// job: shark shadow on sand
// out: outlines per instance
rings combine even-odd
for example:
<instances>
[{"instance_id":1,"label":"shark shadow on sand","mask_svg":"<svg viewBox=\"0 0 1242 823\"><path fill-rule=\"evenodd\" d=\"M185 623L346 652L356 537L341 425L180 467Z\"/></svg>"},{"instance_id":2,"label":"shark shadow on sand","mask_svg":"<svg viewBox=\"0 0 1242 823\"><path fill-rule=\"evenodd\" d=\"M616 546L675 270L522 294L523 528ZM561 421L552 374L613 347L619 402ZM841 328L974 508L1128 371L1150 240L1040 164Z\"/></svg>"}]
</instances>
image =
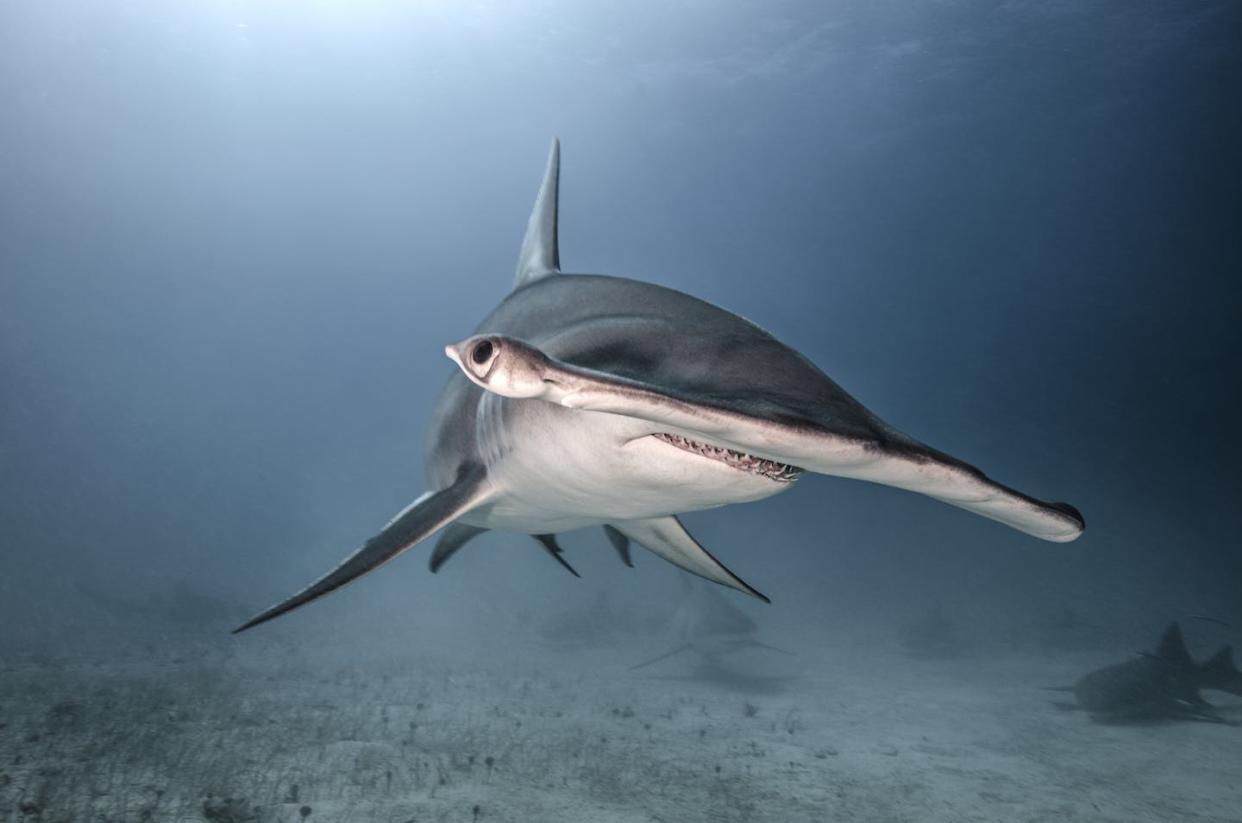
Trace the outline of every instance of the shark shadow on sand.
<instances>
[{"instance_id":1,"label":"shark shadow on sand","mask_svg":"<svg viewBox=\"0 0 1242 823\"><path fill-rule=\"evenodd\" d=\"M646 632L658 630L662 621L645 610L616 603L607 591L600 591L592 603L588 605L566 608L553 614L543 621L537 631L537 640L544 647L554 651L571 652L614 648L631 643Z\"/></svg>"},{"instance_id":2,"label":"shark shadow on sand","mask_svg":"<svg viewBox=\"0 0 1242 823\"><path fill-rule=\"evenodd\" d=\"M724 597L718 590L701 585L692 585L688 578L682 577L682 598L669 621L674 639L673 646L660 654L631 666L630 671L644 669L671 659L687 655L693 660L693 667L688 675L679 675L676 679L688 679L711 683L737 691L754 693L779 691L782 685L795 678L748 671L743 667L729 664L725 660L752 650L767 654L793 655L795 653L761 641L758 637L758 627L754 619Z\"/></svg>"}]
</instances>

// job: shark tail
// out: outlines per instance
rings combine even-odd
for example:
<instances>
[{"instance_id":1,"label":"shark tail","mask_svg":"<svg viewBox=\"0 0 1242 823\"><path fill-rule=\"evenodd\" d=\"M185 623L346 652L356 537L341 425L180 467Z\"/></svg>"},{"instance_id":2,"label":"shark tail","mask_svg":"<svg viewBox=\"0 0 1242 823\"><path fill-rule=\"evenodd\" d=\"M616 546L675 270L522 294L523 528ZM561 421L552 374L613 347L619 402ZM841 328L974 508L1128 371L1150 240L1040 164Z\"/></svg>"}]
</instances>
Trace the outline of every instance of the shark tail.
<instances>
[{"instance_id":1,"label":"shark tail","mask_svg":"<svg viewBox=\"0 0 1242 823\"><path fill-rule=\"evenodd\" d=\"M1199 666L1201 688L1218 690L1242 696L1242 674L1236 666L1233 659L1231 646L1224 646L1217 653Z\"/></svg>"}]
</instances>

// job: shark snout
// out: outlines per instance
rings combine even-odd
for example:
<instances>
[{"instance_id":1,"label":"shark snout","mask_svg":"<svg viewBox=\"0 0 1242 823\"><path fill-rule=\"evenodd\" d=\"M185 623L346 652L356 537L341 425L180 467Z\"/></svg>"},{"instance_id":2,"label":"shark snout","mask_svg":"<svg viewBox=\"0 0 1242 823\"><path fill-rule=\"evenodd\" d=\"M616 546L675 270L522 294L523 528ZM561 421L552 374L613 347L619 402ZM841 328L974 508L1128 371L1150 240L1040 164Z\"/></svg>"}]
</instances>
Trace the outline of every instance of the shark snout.
<instances>
[{"instance_id":1,"label":"shark snout","mask_svg":"<svg viewBox=\"0 0 1242 823\"><path fill-rule=\"evenodd\" d=\"M466 352L463 348L466 344L466 340L461 343L451 343L445 346L445 356L457 364L458 369L469 372L469 368L466 364Z\"/></svg>"},{"instance_id":2,"label":"shark snout","mask_svg":"<svg viewBox=\"0 0 1242 823\"><path fill-rule=\"evenodd\" d=\"M470 380L486 390L511 398L528 398L542 396L546 389L542 376L549 359L541 351L519 340L499 335L476 335L445 347L446 356L453 360Z\"/></svg>"},{"instance_id":3,"label":"shark snout","mask_svg":"<svg viewBox=\"0 0 1242 823\"><path fill-rule=\"evenodd\" d=\"M501 338L495 336L485 335L476 335L458 343L445 346L445 354L470 375L485 380L493 364L498 360L502 350Z\"/></svg>"},{"instance_id":4,"label":"shark snout","mask_svg":"<svg viewBox=\"0 0 1242 823\"><path fill-rule=\"evenodd\" d=\"M494 368L501 364L504 346L500 337L492 335L476 335L460 342L445 346L445 354L458 365L471 380L486 388L492 388Z\"/></svg>"}]
</instances>

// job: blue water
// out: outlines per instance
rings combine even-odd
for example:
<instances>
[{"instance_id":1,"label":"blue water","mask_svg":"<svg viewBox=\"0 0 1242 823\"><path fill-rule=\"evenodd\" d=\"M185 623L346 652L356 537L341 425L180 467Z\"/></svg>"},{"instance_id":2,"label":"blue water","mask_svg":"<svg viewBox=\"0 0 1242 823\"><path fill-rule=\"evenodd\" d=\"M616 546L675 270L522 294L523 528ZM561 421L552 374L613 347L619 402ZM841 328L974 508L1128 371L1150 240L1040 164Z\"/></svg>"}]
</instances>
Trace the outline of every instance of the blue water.
<instances>
[{"instance_id":1,"label":"blue water","mask_svg":"<svg viewBox=\"0 0 1242 823\"><path fill-rule=\"evenodd\" d=\"M52 0L0 12L0 820L302 820L429 820L1238 820L1237 728L1196 722L1112 727L1055 708L1041 690L1154 646L1164 624L1180 619L1196 660L1241 637L1238 394L1242 14L1235 2L937 3L95 3ZM424 490L424 440L436 396L455 368L442 355L504 297L552 138L562 140L560 247L563 269L634 277L685 291L748 317L800 351L884 419L1026 491L1077 505L1089 528L1075 544L1047 545L927 499L862 483L811 476L773 500L687 515L694 535L773 604L735 600L766 643L797 652L680 659L629 672L671 645L681 572L642 551L627 570L595 529L561 536L575 580L523 535L482 536L433 577L424 546L353 586L256 632L230 638L235 623L320 575ZM1226 719L1237 719L1238 698L1210 692Z\"/></svg>"}]
</instances>

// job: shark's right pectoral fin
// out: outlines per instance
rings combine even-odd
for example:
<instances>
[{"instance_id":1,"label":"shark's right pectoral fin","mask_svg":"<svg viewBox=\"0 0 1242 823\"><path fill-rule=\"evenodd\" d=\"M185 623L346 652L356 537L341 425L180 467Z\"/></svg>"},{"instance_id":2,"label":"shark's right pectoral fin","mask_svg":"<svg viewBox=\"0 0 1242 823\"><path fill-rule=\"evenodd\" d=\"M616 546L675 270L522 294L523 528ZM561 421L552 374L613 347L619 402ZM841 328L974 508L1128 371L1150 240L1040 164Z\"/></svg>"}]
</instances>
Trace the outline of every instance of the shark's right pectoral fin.
<instances>
[{"instance_id":1,"label":"shark's right pectoral fin","mask_svg":"<svg viewBox=\"0 0 1242 823\"><path fill-rule=\"evenodd\" d=\"M1231 646L1225 646L1205 662L1198 666L1200 674L1201 688L1224 691L1242 697L1242 674L1234 663Z\"/></svg>"},{"instance_id":2,"label":"shark's right pectoral fin","mask_svg":"<svg viewBox=\"0 0 1242 823\"><path fill-rule=\"evenodd\" d=\"M487 483L485 470L478 466L468 465L463 467L454 483L447 488L425 495L392 520L378 535L374 536L333 570L291 597L260 613L232 632L239 633L304 605L342 587L387 562L472 509L486 502L492 493Z\"/></svg>"},{"instance_id":3,"label":"shark's right pectoral fin","mask_svg":"<svg viewBox=\"0 0 1242 823\"><path fill-rule=\"evenodd\" d=\"M743 581L715 558L693 538L675 516L639 520L615 521L609 525L624 536L683 569L713 582L736 589L766 602L770 602L768 598Z\"/></svg>"}]
</instances>

